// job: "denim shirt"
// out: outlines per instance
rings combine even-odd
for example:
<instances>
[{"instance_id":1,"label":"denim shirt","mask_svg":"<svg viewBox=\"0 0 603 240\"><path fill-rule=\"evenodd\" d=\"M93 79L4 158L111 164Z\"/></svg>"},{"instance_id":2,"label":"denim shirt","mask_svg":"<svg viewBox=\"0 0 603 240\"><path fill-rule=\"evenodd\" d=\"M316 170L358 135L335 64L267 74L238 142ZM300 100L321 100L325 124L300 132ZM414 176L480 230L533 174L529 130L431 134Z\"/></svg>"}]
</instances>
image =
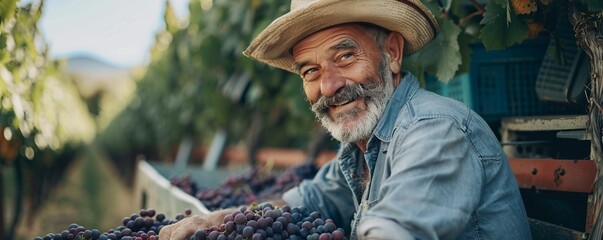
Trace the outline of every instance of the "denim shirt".
<instances>
[{"instance_id":1,"label":"denim shirt","mask_svg":"<svg viewBox=\"0 0 603 240\"><path fill-rule=\"evenodd\" d=\"M364 154L355 144L342 144L335 160L324 165L312 180L307 180L284 194L283 198L289 205L302 206L321 213L323 218L331 218L355 239L531 239L526 213L514 175L496 137L483 119L462 103L430 92L420 88L417 79L407 72L390 100L367 145L367 150ZM359 161L366 161L372 177L366 187L361 187L362 177Z\"/></svg>"}]
</instances>

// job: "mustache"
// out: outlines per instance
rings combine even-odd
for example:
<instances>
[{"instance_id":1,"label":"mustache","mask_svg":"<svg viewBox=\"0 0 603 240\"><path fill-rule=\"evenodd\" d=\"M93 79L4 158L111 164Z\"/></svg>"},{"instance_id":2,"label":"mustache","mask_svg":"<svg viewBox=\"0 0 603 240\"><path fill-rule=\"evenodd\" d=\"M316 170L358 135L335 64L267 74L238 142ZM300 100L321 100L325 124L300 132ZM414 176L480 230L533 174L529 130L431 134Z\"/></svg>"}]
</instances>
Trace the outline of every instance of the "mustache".
<instances>
[{"instance_id":1,"label":"mustache","mask_svg":"<svg viewBox=\"0 0 603 240\"><path fill-rule=\"evenodd\" d=\"M325 114L330 106L334 105L338 105L355 100L362 97L371 97L366 90L371 88L360 84L354 84L352 85L346 85L342 88L337 91L334 95L330 97L322 96L318 99L316 103L311 106L312 111L320 115ZM367 85L373 85L371 84L364 84Z\"/></svg>"}]
</instances>

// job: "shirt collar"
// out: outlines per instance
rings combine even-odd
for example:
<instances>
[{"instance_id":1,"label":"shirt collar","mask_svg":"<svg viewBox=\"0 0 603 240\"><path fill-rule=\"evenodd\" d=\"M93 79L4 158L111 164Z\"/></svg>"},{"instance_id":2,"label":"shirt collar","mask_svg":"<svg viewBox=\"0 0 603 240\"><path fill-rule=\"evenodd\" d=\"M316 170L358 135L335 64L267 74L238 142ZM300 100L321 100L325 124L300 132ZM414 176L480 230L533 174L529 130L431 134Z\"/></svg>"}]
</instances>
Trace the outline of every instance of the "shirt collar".
<instances>
[{"instance_id":1,"label":"shirt collar","mask_svg":"<svg viewBox=\"0 0 603 240\"><path fill-rule=\"evenodd\" d=\"M402 108L409 100L419 87L418 81L414 75L409 72L405 72L404 76L401 80L399 86L395 90L387 104L382 116L373 132L374 136L382 141L387 142L391 141L396 120Z\"/></svg>"}]
</instances>

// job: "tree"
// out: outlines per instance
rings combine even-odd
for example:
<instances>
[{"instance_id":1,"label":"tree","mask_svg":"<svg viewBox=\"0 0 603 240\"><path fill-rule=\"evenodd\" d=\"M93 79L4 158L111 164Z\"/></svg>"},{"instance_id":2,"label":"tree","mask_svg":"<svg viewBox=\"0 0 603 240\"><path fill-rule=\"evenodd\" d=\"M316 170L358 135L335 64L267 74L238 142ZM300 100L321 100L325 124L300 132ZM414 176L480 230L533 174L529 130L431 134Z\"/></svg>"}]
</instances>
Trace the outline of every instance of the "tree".
<instances>
[{"instance_id":1,"label":"tree","mask_svg":"<svg viewBox=\"0 0 603 240\"><path fill-rule=\"evenodd\" d=\"M120 146L133 143L153 148L163 148L157 157L164 156L171 146L184 138L192 138L199 144L206 144L218 129L225 129L235 145L238 138L248 147L250 159L253 163L255 149L261 146L290 147L303 147L310 135L310 131L315 122L301 91L301 81L295 76L253 61L241 54L251 39L273 19L288 10L288 2L273 0L234 1L220 0L212 1L192 0L190 4L190 15L187 25L182 25L180 20L175 18L168 5L165 15L166 31L158 34L151 61L144 76L138 81L137 100L107 129L119 139L105 141Z\"/></svg>"}]
</instances>

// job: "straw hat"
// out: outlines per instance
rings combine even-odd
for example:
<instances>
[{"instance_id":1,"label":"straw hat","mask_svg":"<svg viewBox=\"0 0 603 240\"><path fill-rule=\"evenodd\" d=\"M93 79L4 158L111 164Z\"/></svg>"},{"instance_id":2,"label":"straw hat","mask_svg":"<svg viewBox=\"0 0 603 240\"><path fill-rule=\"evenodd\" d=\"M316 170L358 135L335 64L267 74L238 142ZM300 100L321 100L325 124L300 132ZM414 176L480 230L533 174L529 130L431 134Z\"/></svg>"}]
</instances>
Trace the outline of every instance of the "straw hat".
<instances>
[{"instance_id":1,"label":"straw hat","mask_svg":"<svg viewBox=\"0 0 603 240\"><path fill-rule=\"evenodd\" d=\"M311 34L327 27L339 24L353 22L364 22L371 23L402 34L405 39L404 54L408 55L417 51L433 39L439 30L438 24L432 13L418 0L292 0L290 12L276 19L253 40L243 54L251 58L275 67L294 72L294 61L290 51L293 46L301 40Z\"/></svg>"}]
</instances>

